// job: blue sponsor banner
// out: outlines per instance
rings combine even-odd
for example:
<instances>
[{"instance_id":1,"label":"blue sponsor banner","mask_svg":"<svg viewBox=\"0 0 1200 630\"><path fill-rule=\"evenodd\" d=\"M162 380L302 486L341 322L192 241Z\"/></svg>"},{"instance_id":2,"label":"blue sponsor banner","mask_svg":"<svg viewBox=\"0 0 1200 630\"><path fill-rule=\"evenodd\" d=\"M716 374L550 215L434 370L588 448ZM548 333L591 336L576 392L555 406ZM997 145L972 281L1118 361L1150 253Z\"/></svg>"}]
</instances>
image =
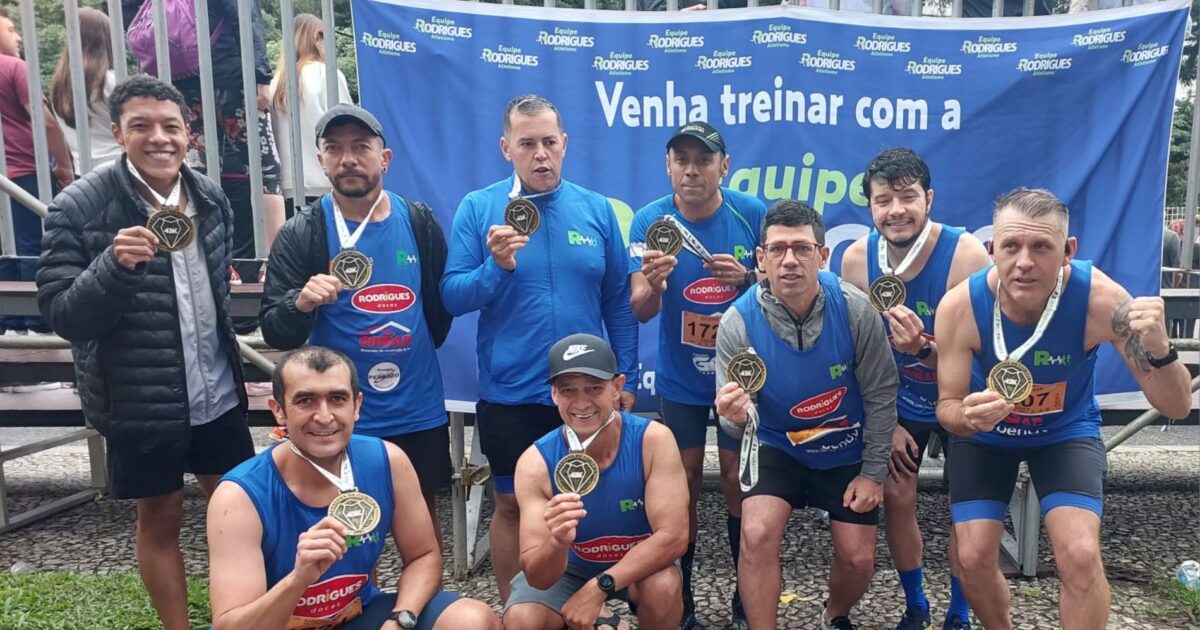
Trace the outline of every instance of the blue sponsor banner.
<instances>
[{"instance_id":1,"label":"blue sponsor banner","mask_svg":"<svg viewBox=\"0 0 1200 630\"><path fill-rule=\"evenodd\" d=\"M867 161L884 147L910 146L925 158L933 172L934 218L989 239L992 201L1015 186L1049 188L1069 205L1080 258L1090 259L1136 295L1157 294L1170 122L1189 3L1177 0L1069 16L989 19L918 19L782 7L678 13L590 12L427 0L352 0L362 103L381 119L396 157L385 179L388 188L431 203L447 230L462 196L512 174L499 149L503 107L514 95L538 93L558 104L569 140L564 177L608 196L626 229L637 208L671 191L664 167L665 143L675 126L704 118L724 133L733 163L727 185L765 200L802 199L823 213L836 272L845 246L867 232L870 221L860 175ZM459 318L441 356L448 400L475 401L475 316ZM640 331L643 372L639 409L655 409L653 369L657 326L653 321ZM1106 346L1099 365L1099 394L1136 389L1116 353Z\"/></svg>"}]
</instances>

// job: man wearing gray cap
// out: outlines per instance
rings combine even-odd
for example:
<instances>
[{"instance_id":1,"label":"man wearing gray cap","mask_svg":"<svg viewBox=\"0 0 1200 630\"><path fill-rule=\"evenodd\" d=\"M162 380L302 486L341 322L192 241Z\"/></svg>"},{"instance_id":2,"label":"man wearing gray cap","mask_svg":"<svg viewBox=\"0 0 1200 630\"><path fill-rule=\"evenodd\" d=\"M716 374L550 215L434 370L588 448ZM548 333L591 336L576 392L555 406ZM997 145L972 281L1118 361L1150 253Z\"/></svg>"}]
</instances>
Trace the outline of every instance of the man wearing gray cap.
<instances>
[{"instance_id":1,"label":"man wearing gray cap","mask_svg":"<svg viewBox=\"0 0 1200 630\"><path fill-rule=\"evenodd\" d=\"M333 348L349 356L363 379L363 406L355 432L392 441L407 454L417 472L436 532L441 533L433 496L450 484L449 438L442 383L436 351L448 332L452 319L442 307L438 287L444 266L446 247L444 236L428 207L383 189L382 178L392 159L379 121L364 109L344 103L330 109L316 124L318 158L334 189L289 220L279 232L270 256L260 316L264 340L275 349L292 349L307 343Z\"/></svg>"},{"instance_id":2,"label":"man wearing gray cap","mask_svg":"<svg viewBox=\"0 0 1200 630\"><path fill-rule=\"evenodd\" d=\"M626 377L618 372L616 356L603 338L579 333L557 341L548 352L551 396L565 425L538 439L518 460L514 485L520 510L519 557L522 571L513 579L504 619L505 627L517 630L567 626L574 628L619 628L620 616L603 614L608 598L621 598L635 605L640 628L674 628L682 616L681 583L677 562L686 549L688 536L687 495L678 491L687 482L673 437L667 427L619 410L618 403Z\"/></svg>"}]
</instances>

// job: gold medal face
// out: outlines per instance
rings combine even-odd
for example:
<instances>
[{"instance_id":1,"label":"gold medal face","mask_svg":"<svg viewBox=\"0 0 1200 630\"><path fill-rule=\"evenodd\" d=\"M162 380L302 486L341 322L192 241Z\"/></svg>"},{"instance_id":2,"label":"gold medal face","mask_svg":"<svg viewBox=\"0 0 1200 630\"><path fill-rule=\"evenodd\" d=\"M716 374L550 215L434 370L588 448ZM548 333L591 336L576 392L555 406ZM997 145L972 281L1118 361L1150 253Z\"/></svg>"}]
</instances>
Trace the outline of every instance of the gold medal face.
<instances>
[{"instance_id":1,"label":"gold medal face","mask_svg":"<svg viewBox=\"0 0 1200 630\"><path fill-rule=\"evenodd\" d=\"M327 514L345 525L350 536L362 536L372 532L380 522L381 512L379 504L371 497L364 493L356 491L341 493L329 504Z\"/></svg>"},{"instance_id":2,"label":"gold medal face","mask_svg":"<svg viewBox=\"0 0 1200 630\"><path fill-rule=\"evenodd\" d=\"M598 483L600 471L597 462L584 452L570 452L557 463L554 470L554 478L555 484L561 492L577 494L583 496L593 491Z\"/></svg>"},{"instance_id":3,"label":"gold medal face","mask_svg":"<svg viewBox=\"0 0 1200 630\"><path fill-rule=\"evenodd\" d=\"M540 225L540 214L537 208L530 200L519 198L509 202L505 209L504 218L506 224L514 228L519 234L527 236L535 232Z\"/></svg>"},{"instance_id":4,"label":"gold medal face","mask_svg":"<svg viewBox=\"0 0 1200 630\"><path fill-rule=\"evenodd\" d=\"M339 280L344 288L354 290L362 288L369 282L372 272L372 263L367 256L355 250L344 250L335 256L330 265L331 274Z\"/></svg>"},{"instance_id":5,"label":"gold medal face","mask_svg":"<svg viewBox=\"0 0 1200 630\"><path fill-rule=\"evenodd\" d=\"M674 256L679 253L683 245L683 235L674 223L660 219L649 226L645 238L646 247L649 249L662 251L665 255Z\"/></svg>"},{"instance_id":6,"label":"gold medal face","mask_svg":"<svg viewBox=\"0 0 1200 630\"><path fill-rule=\"evenodd\" d=\"M145 226L158 237L158 250L168 252L178 252L186 248L194 239L196 230L193 220L175 206L164 206L151 214Z\"/></svg>"},{"instance_id":7,"label":"gold medal face","mask_svg":"<svg viewBox=\"0 0 1200 630\"><path fill-rule=\"evenodd\" d=\"M1033 383L1032 372L1020 362L1009 360L998 362L987 374L987 387L998 394L1007 402L1016 404L1026 399L1032 393Z\"/></svg>"},{"instance_id":8,"label":"gold medal face","mask_svg":"<svg viewBox=\"0 0 1200 630\"><path fill-rule=\"evenodd\" d=\"M903 304L906 298L906 288L904 282L895 275L887 274L879 277L869 285L868 297L872 307L881 312Z\"/></svg>"},{"instance_id":9,"label":"gold medal face","mask_svg":"<svg viewBox=\"0 0 1200 630\"><path fill-rule=\"evenodd\" d=\"M756 354L744 350L733 356L727 367L726 378L736 383L749 394L757 393L765 384L767 372L764 361Z\"/></svg>"}]
</instances>

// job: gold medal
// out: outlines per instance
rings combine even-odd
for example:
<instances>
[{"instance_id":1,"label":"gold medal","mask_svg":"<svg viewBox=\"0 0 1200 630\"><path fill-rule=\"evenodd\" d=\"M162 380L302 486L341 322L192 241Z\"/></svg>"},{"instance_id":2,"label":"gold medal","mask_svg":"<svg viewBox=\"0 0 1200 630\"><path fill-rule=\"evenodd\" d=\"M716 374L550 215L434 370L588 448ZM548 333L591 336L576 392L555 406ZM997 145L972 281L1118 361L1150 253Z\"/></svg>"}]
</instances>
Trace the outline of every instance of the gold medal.
<instances>
[{"instance_id":1,"label":"gold medal","mask_svg":"<svg viewBox=\"0 0 1200 630\"><path fill-rule=\"evenodd\" d=\"M761 390L765 383L767 372L765 363L757 354L747 351L742 351L732 357L727 367L726 374L727 379L736 383L749 394L754 394Z\"/></svg>"},{"instance_id":2,"label":"gold medal","mask_svg":"<svg viewBox=\"0 0 1200 630\"><path fill-rule=\"evenodd\" d=\"M346 526L348 535L353 536L362 536L372 532L380 522L381 512L379 504L371 497L364 493L356 491L340 493L328 506L328 514Z\"/></svg>"},{"instance_id":3,"label":"gold medal","mask_svg":"<svg viewBox=\"0 0 1200 630\"><path fill-rule=\"evenodd\" d=\"M645 238L645 242L648 249L662 251L665 255L674 256L680 252L684 244L683 236L676 224L663 218L651 224L647 230Z\"/></svg>"},{"instance_id":4,"label":"gold medal","mask_svg":"<svg viewBox=\"0 0 1200 630\"><path fill-rule=\"evenodd\" d=\"M879 277L869 285L868 297L872 307L879 312L883 312L900 305L904 304L906 297L906 287L904 283L897 275L886 274Z\"/></svg>"},{"instance_id":5,"label":"gold medal","mask_svg":"<svg viewBox=\"0 0 1200 630\"><path fill-rule=\"evenodd\" d=\"M1028 398L1032 391L1033 385L1033 379L1031 371L1022 363L1011 360L1004 360L993 366L987 376L987 388L997 393L1007 402L1016 404Z\"/></svg>"},{"instance_id":6,"label":"gold medal","mask_svg":"<svg viewBox=\"0 0 1200 630\"><path fill-rule=\"evenodd\" d=\"M367 256L353 249L346 249L337 254L330 263L330 273L341 282L344 288L354 290L364 287L369 281L372 274L372 262Z\"/></svg>"},{"instance_id":7,"label":"gold medal","mask_svg":"<svg viewBox=\"0 0 1200 630\"><path fill-rule=\"evenodd\" d=\"M193 220L180 210L178 206L170 205L163 205L160 209L151 214L145 226L158 238L158 249L167 252L178 252L186 248L194 239L196 230Z\"/></svg>"},{"instance_id":8,"label":"gold medal","mask_svg":"<svg viewBox=\"0 0 1200 630\"><path fill-rule=\"evenodd\" d=\"M554 476L555 484L561 492L577 494L583 496L593 491L598 483L600 471L597 463L592 457L581 451L571 451L555 465Z\"/></svg>"},{"instance_id":9,"label":"gold medal","mask_svg":"<svg viewBox=\"0 0 1200 630\"><path fill-rule=\"evenodd\" d=\"M515 229L521 235L528 236L535 232L540 225L540 214L536 206L529 200L522 198L517 198L509 202L505 209L504 216L505 223Z\"/></svg>"}]
</instances>

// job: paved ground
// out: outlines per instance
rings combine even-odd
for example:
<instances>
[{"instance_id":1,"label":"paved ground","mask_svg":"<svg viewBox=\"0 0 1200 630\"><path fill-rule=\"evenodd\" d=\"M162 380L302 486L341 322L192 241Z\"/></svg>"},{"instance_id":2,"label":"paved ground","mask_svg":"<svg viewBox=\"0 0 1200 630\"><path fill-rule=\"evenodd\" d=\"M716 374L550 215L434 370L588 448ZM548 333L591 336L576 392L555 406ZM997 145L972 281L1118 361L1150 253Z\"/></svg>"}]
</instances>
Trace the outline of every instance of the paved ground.
<instances>
[{"instance_id":1,"label":"paved ground","mask_svg":"<svg viewBox=\"0 0 1200 630\"><path fill-rule=\"evenodd\" d=\"M1200 431L1195 427L1176 427L1164 433L1153 427L1110 456L1103 535L1104 559L1114 588L1111 629L1200 627L1200 621L1180 614L1161 594L1155 581L1168 578L1183 559L1200 559ZM134 571L134 504L106 499L79 507L23 529L0 535L0 571L21 560L42 569L105 573ZM813 628L824 597L831 551L827 530L811 512L796 512L783 545L784 593L789 601L781 610L781 628ZM709 628L722 628L728 617L732 569L727 552L723 502L712 484L702 500L700 530L701 544L696 571L696 588L702 623ZM86 450L74 445L6 464L3 472L9 484L11 509L19 511L52 497L65 495L87 484ZM923 485L919 515L926 538L927 591L935 609L944 610L949 597L945 553L948 522L946 487L938 481ZM869 592L856 609L855 619L863 629L892 628L903 602L881 533L877 554L877 572ZM1014 622L1021 629L1057 627L1058 580L1050 576L1032 580L1012 579ZM202 498L196 485L190 483L183 543L189 572L200 574L206 570ZM476 576L464 581L447 580L447 586L497 604L488 564ZM7 449L58 430L0 429L0 445ZM382 563L381 578L391 580L399 573L398 562L393 558ZM439 502L443 522L449 528L450 512L448 497ZM1040 553L1049 570L1054 562L1045 540Z\"/></svg>"}]
</instances>

